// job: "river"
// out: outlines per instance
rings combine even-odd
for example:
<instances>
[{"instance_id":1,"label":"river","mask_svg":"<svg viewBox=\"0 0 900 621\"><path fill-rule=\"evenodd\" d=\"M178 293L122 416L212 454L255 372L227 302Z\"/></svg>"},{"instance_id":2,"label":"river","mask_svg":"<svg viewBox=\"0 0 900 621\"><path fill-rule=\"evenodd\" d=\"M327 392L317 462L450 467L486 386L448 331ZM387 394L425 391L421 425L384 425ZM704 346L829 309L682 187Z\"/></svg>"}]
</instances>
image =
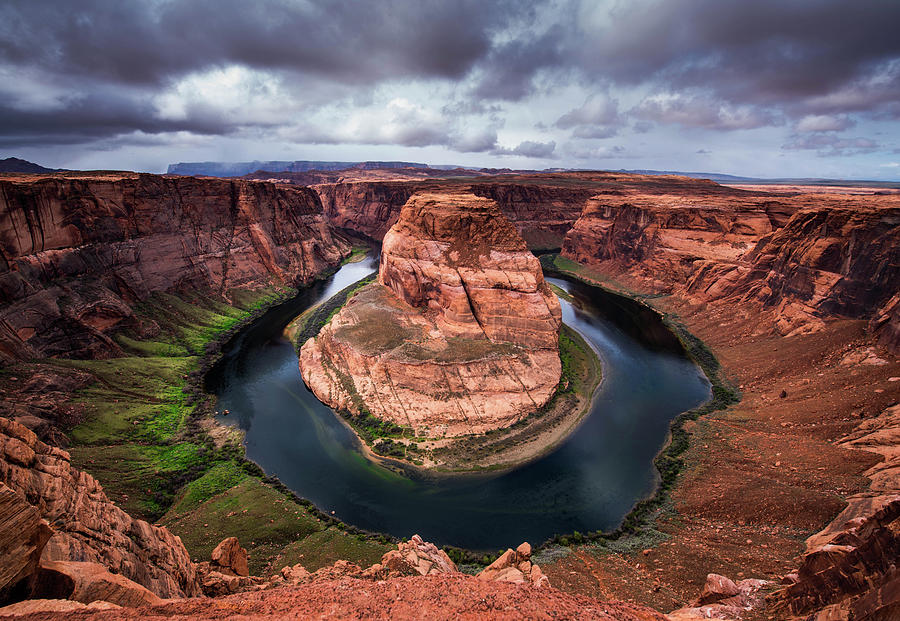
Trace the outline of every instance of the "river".
<instances>
[{"instance_id":1,"label":"river","mask_svg":"<svg viewBox=\"0 0 900 621\"><path fill-rule=\"evenodd\" d=\"M207 377L207 389L218 397L218 410L231 410L220 422L244 429L247 457L324 511L360 528L406 537L416 533L439 545L453 545L478 550L494 550L527 541L537 544L558 533L614 529L636 501L652 493L658 478L652 461L665 441L670 421L680 412L696 407L709 397L711 387L701 372L680 350L677 342L652 313L641 313L632 302L577 282L548 278L574 296L573 303L561 300L564 322L581 333L597 352L603 364L603 381L582 424L557 449L532 463L501 473L439 477L419 480L397 474L363 458L353 433L306 388L299 374L297 355L282 333L287 323L305 310L377 269L377 261L371 258L346 265L330 278L313 284L291 300L272 309L237 336L225 349L223 359Z\"/></svg>"}]
</instances>

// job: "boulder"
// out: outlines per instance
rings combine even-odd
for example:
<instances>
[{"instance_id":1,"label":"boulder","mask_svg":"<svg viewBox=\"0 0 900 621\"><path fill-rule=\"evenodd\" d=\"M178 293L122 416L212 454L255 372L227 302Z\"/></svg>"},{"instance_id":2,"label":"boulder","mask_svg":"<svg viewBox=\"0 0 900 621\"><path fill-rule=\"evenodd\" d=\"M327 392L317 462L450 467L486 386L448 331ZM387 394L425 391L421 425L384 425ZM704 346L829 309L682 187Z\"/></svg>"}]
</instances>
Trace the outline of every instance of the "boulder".
<instances>
[{"instance_id":1,"label":"boulder","mask_svg":"<svg viewBox=\"0 0 900 621\"><path fill-rule=\"evenodd\" d=\"M225 570L233 573L237 576L249 576L248 559L248 553L239 543L237 537L228 537L218 544L211 554L211 564L220 570Z\"/></svg>"},{"instance_id":2,"label":"boulder","mask_svg":"<svg viewBox=\"0 0 900 621\"><path fill-rule=\"evenodd\" d=\"M438 548L432 543L424 542L419 535L413 535L408 542L400 542L397 550L393 550L383 555L380 565L389 575L425 575L458 573L457 567L444 551Z\"/></svg>"},{"instance_id":3,"label":"boulder","mask_svg":"<svg viewBox=\"0 0 900 621\"><path fill-rule=\"evenodd\" d=\"M103 601L126 607L136 607L146 605L157 605L163 603L162 599L144 587L121 575L111 573L104 567L96 563L69 561L42 561L32 594L34 599L68 599L86 604L96 601Z\"/></svg>"},{"instance_id":4,"label":"boulder","mask_svg":"<svg viewBox=\"0 0 900 621\"><path fill-rule=\"evenodd\" d=\"M478 578L483 580L522 583L529 583L535 586L549 586L549 580L542 572L539 566L531 561L531 545L526 542L519 545L516 550L508 549L492 563L478 574Z\"/></svg>"}]
</instances>

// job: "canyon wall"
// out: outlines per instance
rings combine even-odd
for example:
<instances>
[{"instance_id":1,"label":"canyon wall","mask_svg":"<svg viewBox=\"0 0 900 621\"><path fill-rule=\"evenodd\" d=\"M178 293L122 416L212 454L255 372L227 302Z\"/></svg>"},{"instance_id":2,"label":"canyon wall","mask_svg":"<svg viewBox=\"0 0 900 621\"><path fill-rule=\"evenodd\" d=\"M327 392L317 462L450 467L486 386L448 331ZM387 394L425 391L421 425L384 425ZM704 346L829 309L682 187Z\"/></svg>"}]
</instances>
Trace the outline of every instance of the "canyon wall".
<instances>
[{"instance_id":1,"label":"canyon wall","mask_svg":"<svg viewBox=\"0 0 900 621\"><path fill-rule=\"evenodd\" d=\"M900 281L900 196L816 195L773 197L748 195L727 197L688 193L653 195L626 192L621 196L595 195L566 237L561 255L606 273L635 279L642 287L659 292L679 292L698 303L719 300L756 303L774 314L776 330L787 335L819 330L825 317L840 316L870 320L886 346L897 348L898 321L895 297Z\"/></svg>"},{"instance_id":2,"label":"canyon wall","mask_svg":"<svg viewBox=\"0 0 900 621\"><path fill-rule=\"evenodd\" d=\"M502 212L532 249L560 248L566 233L582 212L585 202L593 193L591 189L561 187L537 183L511 182L497 183L468 180L448 180L442 181L393 182L389 181L322 184L314 186L322 201L326 214L334 226L361 234L380 241L398 218L403 205L415 192L466 191L495 201Z\"/></svg>"},{"instance_id":3,"label":"canyon wall","mask_svg":"<svg viewBox=\"0 0 900 621\"><path fill-rule=\"evenodd\" d=\"M128 173L90 176L10 177L0 179L0 355L4 358L73 357L104 357L120 353L109 334L126 326L140 331L153 329L136 319L131 307L153 291L182 291L212 293L226 298L231 288L308 282L326 268L336 265L349 249L347 241L333 235L316 194L305 187L277 187L272 184L234 180L174 178Z\"/></svg>"},{"instance_id":4,"label":"canyon wall","mask_svg":"<svg viewBox=\"0 0 900 621\"><path fill-rule=\"evenodd\" d=\"M405 204L399 220L385 236L378 282L359 290L323 329L301 347L300 368L305 381L319 398L337 409L359 414L366 412L429 436L458 436L507 426L541 407L553 395L561 373L557 334L562 321L559 303L542 276L539 263L493 201L468 194L416 194Z\"/></svg>"}]
</instances>

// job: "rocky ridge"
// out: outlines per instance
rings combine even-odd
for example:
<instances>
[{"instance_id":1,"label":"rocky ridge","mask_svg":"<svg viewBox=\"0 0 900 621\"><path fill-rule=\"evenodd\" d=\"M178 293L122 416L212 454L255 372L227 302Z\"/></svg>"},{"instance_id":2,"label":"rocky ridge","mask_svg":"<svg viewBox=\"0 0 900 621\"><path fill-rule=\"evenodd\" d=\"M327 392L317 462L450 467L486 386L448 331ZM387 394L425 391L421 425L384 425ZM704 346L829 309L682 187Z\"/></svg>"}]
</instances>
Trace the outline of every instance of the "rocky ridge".
<instances>
[{"instance_id":1,"label":"rocky ridge","mask_svg":"<svg viewBox=\"0 0 900 621\"><path fill-rule=\"evenodd\" d=\"M544 280L538 262L492 201L465 194L418 194L407 201L400 219L385 237L378 282L359 290L320 332L301 347L300 368L305 382L320 399L337 409L359 414L367 413L430 436L450 437L487 431L509 425L541 407L552 396L561 375L557 336L561 322L560 305Z\"/></svg>"},{"instance_id":2,"label":"rocky ridge","mask_svg":"<svg viewBox=\"0 0 900 621\"><path fill-rule=\"evenodd\" d=\"M255 288L270 284L290 285L307 282L349 253L349 243L333 235L315 192L303 187L284 187L258 182L132 174L71 174L44 176L7 176L0 180L0 355L6 360L51 357L103 358L122 354L110 335L126 327L150 337L154 331L153 321L140 321L132 308L154 291L197 291L225 297L233 287Z\"/></svg>"}]
</instances>

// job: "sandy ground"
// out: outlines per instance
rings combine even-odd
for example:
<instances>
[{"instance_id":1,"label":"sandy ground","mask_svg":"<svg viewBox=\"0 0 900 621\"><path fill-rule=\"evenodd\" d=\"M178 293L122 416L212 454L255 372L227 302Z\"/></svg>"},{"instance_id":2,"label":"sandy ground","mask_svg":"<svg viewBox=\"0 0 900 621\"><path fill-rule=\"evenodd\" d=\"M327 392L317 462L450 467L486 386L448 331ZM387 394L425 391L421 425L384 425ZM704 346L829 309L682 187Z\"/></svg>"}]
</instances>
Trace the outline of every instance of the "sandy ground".
<instances>
[{"instance_id":1,"label":"sandy ground","mask_svg":"<svg viewBox=\"0 0 900 621\"><path fill-rule=\"evenodd\" d=\"M554 586L574 593L623 598L671 611L696 596L709 571L735 578L753 577L777 580L796 566L796 556L803 551L805 539L825 526L845 505L843 498L867 488L870 482L862 473L881 458L871 453L838 447L835 443L865 420L900 400L900 360L872 348L863 321L830 320L823 332L786 338L769 333L759 334L761 325L771 325L771 316L713 304L695 309L672 297L652 301L659 309L675 313L715 351L727 374L743 393L742 402L693 424L691 447L686 457L687 467L673 495L673 510L664 513L658 524L659 533L636 542L633 550L617 552L585 547L542 567ZM640 291L640 283L624 283Z\"/></svg>"}]
</instances>

